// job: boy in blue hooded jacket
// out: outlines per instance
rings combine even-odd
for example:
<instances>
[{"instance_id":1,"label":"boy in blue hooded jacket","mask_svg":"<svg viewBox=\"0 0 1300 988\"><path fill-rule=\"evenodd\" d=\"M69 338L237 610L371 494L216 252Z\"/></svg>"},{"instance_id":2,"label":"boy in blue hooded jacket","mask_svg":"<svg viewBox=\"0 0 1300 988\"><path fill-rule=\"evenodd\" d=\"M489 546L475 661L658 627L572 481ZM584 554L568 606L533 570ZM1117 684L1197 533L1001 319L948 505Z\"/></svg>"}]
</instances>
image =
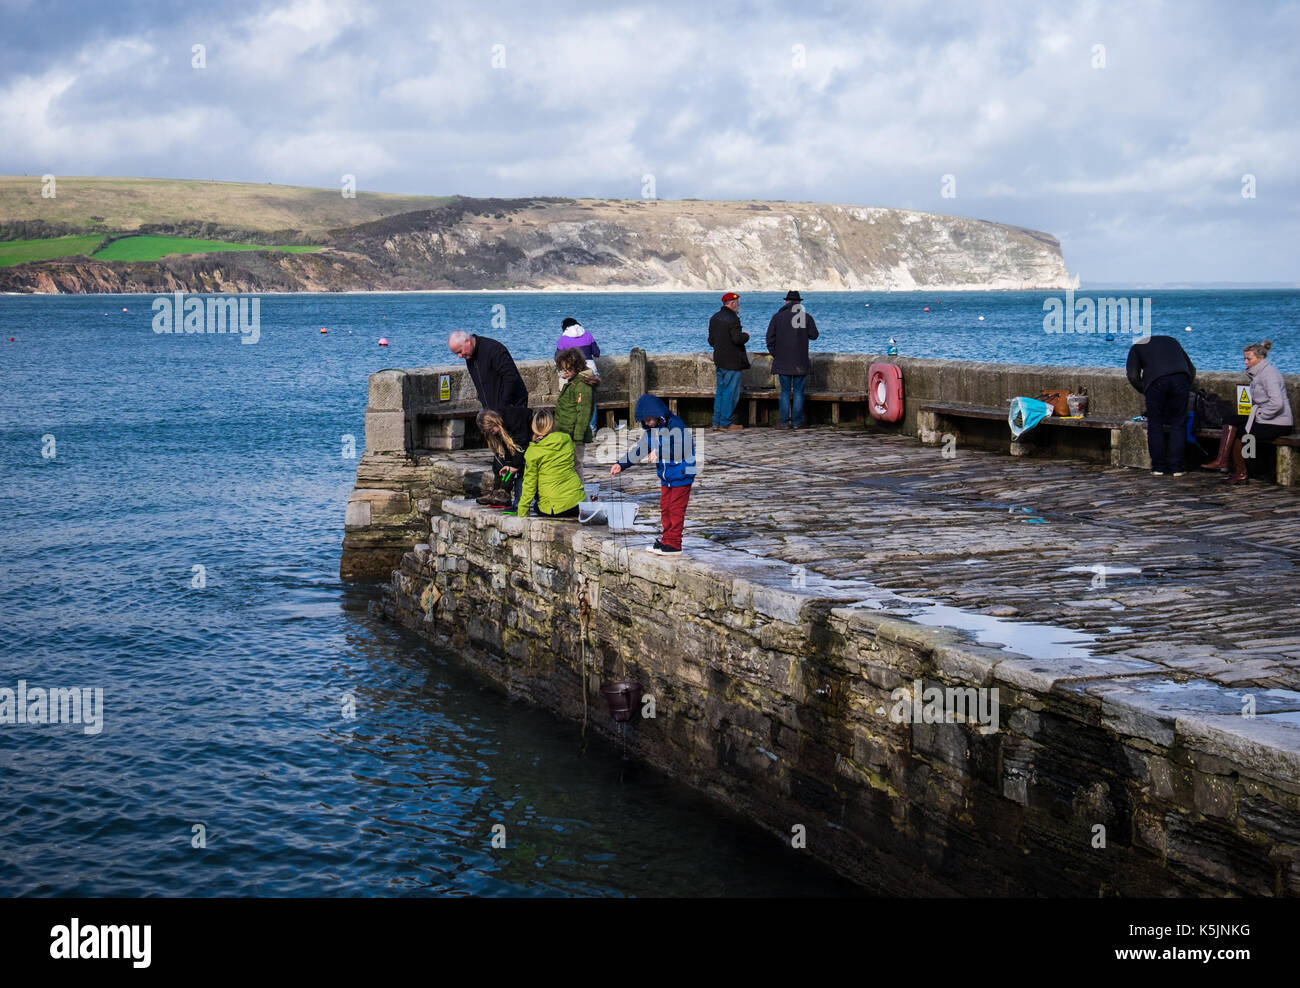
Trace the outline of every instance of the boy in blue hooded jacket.
<instances>
[{"instance_id":1,"label":"boy in blue hooded jacket","mask_svg":"<svg viewBox=\"0 0 1300 988\"><path fill-rule=\"evenodd\" d=\"M635 406L635 416L644 429L640 442L612 467L610 472L612 477L645 458L655 463L661 486L661 537L650 550L659 554L681 553L684 518L696 469L693 435L681 418L671 412L662 400L651 394L642 394Z\"/></svg>"}]
</instances>

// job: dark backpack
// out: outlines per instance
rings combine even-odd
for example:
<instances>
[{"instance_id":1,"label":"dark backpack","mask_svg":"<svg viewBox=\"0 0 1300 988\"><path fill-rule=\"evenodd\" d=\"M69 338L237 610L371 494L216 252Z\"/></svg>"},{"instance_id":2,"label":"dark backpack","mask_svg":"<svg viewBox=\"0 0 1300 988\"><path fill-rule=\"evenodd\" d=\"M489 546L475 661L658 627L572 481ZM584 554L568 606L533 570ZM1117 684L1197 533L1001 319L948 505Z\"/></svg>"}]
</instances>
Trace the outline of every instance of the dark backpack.
<instances>
[{"instance_id":1,"label":"dark backpack","mask_svg":"<svg viewBox=\"0 0 1300 988\"><path fill-rule=\"evenodd\" d=\"M1223 407L1223 399L1208 390L1197 389L1191 392L1189 401L1191 414L1190 418L1195 422L1194 428L1214 430L1222 428L1225 422L1225 417Z\"/></svg>"}]
</instances>

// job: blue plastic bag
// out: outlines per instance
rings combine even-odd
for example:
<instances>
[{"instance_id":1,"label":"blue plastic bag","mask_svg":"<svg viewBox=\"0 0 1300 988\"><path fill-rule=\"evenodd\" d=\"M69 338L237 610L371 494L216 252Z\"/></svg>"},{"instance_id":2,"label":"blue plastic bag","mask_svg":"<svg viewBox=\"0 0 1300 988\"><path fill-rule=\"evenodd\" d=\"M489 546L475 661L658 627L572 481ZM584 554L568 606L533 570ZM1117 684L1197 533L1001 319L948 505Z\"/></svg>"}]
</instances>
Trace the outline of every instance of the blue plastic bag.
<instances>
[{"instance_id":1,"label":"blue plastic bag","mask_svg":"<svg viewBox=\"0 0 1300 988\"><path fill-rule=\"evenodd\" d=\"M1008 422L1014 437L1018 437L1035 426L1051 412L1051 407L1044 402L1026 397L1018 397L1011 400L1009 409Z\"/></svg>"}]
</instances>

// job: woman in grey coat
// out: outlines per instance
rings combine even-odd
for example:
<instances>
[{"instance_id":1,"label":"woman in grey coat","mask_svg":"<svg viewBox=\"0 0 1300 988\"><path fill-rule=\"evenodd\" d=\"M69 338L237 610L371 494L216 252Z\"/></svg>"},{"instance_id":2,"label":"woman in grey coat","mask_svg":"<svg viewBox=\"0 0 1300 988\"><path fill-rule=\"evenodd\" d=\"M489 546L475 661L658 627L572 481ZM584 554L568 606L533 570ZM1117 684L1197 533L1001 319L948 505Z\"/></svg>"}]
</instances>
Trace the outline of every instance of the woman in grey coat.
<instances>
[{"instance_id":1,"label":"woman in grey coat","mask_svg":"<svg viewBox=\"0 0 1300 988\"><path fill-rule=\"evenodd\" d=\"M1249 416L1238 415L1235 421L1225 424L1221 437L1219 456L1202 467L1209 469L1226 469L1230 464L1232 469L1227 482L1236 484L1243 483L1247 480L1247 467L1243 450L1242 436L1247 433L1259 440L1271 440L1292 433L1294 421L1283 376L1268 359L1272 341L1265 341L1244 347L1243 359L1250 382L1249 386L1252 406Z\"/></svg>"}]
</instances>

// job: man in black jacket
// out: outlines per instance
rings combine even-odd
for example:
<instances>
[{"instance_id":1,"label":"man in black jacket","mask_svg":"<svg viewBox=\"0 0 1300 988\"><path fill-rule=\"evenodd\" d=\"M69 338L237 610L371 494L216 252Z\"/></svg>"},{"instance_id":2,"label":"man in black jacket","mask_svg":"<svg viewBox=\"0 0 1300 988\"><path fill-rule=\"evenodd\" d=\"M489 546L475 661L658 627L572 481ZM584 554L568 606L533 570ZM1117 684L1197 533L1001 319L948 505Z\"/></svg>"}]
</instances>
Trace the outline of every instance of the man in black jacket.
<instances>
[{"instance_id":1,"label":"man in black jacket","mask_svg":"<svg viewBox=\"0 0 1300 988\"><path fill-rule=\"evenodd\" d=\"M1126 372L1131 385L1145 396L1149 451L1153 475L1162 476L1168 468L1175 477L1183 475L1189 392L1196 368L1177 340L1164 334L1136 341L1129 350ZM1164 430L1169 428L1168 453L1166 458Z\"/></svg>"},{"instance_id":2,"label":"man in black jacket","mask_svg":"<svg viewBox=\"0 0 1300 988\"><path fill-rule=\"evenodd\" d=\"M709 343L712 348L716 372L716 385L712 429L720 431L742 431L743 426L733 421L734 412L741 393L741 372L751 365L743 345L751 338L742 329L738 313L740 296L732 291L722 295L722 308L711 317L709 324Z\"/></svg>"},{"instance_id":3,"label":"man in black jacket","mask_svg":"<svg viewBox=\"0 0 1300 988\"><path fill-rule=\"evenodd\" d=\"M806 312L799 292L792 290L785 295L785 304L770 320L766 336L766 346L772 357L771 372L779 377L781 390L779 410L781 426L790 429L803 428L804 390L807 376L811 370L808 341L817 338L819 334L812 316Z\"/></svg>"},{"instance_id":4,"label":"man in black jacket","mask_svg":"<svg viewBox=\"0 0 1300 988\"><path fill-rule=\"evenodd\" d=\"M456 331L449 336L448 344L452 352L466 361L466 367L475 386L478 399L484 409L500 412L507 406L527 407L529 398L526 387L508 349L501 343L493 339Z\"/></svg>"}]
</instances>

